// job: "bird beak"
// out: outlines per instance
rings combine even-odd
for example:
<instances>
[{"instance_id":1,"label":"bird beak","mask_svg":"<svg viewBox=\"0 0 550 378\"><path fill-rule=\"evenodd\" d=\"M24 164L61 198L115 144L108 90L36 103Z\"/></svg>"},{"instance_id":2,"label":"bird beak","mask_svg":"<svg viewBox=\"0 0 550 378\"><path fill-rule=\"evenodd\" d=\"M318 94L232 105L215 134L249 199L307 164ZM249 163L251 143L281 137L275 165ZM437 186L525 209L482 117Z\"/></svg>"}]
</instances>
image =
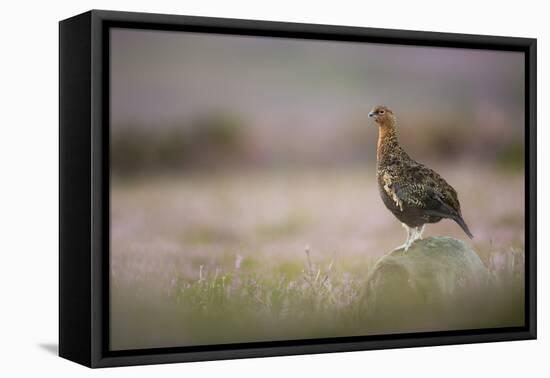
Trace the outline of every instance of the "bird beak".
<instances>
[{"instance_id":1,"label":"bird beak","mask_svg":"<svg viewBox=\"0 0 550 378\"><path fill-rule=\"evenodd\" d=\"M373 111L371 111L370 113L369 111L368 117L375 117L373 116L377 115L377 113Z\"/></svg>"}]
</instances>

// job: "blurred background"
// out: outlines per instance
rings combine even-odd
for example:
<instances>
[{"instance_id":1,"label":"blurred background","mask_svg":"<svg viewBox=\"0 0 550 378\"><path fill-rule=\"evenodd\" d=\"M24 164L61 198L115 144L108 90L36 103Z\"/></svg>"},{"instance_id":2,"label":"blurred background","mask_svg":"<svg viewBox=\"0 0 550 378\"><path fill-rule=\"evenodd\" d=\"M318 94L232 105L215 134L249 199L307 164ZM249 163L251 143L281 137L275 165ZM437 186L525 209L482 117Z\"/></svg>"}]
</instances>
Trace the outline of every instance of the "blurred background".
<instances>
[{"instance_id":1,"label":"blurred background","mask_svg":"<svg viewBox=\"0 0 550 378\"><path fill-rule=\"evenodd\" d=\"M523 119L523 57L521 53L441 48L418 47L272 38L262 38L118 29L112 33L112 102L113 174L124 176L172 171L181 175L183 170L228 167L246 168L316 166L371 165L377 131L365 116L374 105L385 104L393 108L399 118L401 141L413 155L428 161L466 159L513 168L522 166Z\"/></svg>"},{"instance_id":2,"label":"blurred background","mask_svg":"<svg viewBox=\"0 0 550 378\"><path fill-rule=\"evenodd\" d=\"M169 346L197 343L170 312L167 299L179 283L200 279L200 275L238 269L266 275L275 272L291 279L302 270L305 245L319 261L335 261L343 272L381 256L405 241L405 234L397 220L384 207L378 195L375 176L377 128L367 115L372 107L381 103L392 108L398 119L399 141L413 158L437 170L458 191L464 217L476 238L470 242L457 225L447 220L428 226L425 235L449 235L471 243L487 266L503 264L498 253L524 250L524 62L522 53L482 50L440 48L172 32L113 29L111 33L111 292L112 348ZM204 343L219 341L213 336ZM293 337L283 333L281 339Z\"/></svg>"}]
</instances>

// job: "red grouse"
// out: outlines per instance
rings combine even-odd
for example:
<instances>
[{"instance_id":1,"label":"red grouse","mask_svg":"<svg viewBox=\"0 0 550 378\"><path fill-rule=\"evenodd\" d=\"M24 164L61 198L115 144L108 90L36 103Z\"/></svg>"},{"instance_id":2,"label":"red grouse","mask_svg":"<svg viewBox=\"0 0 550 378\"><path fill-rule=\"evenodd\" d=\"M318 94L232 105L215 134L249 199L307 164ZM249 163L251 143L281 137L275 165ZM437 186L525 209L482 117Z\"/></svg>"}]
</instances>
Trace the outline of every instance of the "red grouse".
<instances>
[{"instance_id":1,"label":"red grouse","mask_svg":"<svg viewBox=\"0 0 550 378\"><path fill-rule=\"evenodd\" d=\"M397 142L396 119L393 112L386 106L376 106L369 114L378 125L379 131L377 150L377 178L380 194L385 205L403 225L407 231L407 240L402 247L406 252L414 241L420 239L426 223L435 223L444 218L451 219L457 223L469 237L474 238L461 215L460 205L456 191L436 172L412 159Z\"/></svg>"}]
</instances>

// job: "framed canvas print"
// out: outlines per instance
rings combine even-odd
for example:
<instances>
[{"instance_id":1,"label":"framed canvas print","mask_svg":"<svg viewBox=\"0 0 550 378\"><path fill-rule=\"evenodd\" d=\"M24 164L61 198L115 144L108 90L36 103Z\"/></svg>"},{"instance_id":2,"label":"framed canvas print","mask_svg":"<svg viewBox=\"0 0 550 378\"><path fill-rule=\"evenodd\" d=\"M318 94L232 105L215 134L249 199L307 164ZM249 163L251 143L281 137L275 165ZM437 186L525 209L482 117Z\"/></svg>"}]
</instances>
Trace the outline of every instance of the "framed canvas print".
<instances>
[{"instance_id":1,"label":"framed canvas print","mask_svg":"<svg viewBox=\"0 0 550 378\"><path fill-rule=\"evenodd\" d=\"M91 367L96 367L529 339L536 338L536 150L536 40L532 39L103 11L94 10L60 22L60 356Z\"/></svg>"}]
</instances>

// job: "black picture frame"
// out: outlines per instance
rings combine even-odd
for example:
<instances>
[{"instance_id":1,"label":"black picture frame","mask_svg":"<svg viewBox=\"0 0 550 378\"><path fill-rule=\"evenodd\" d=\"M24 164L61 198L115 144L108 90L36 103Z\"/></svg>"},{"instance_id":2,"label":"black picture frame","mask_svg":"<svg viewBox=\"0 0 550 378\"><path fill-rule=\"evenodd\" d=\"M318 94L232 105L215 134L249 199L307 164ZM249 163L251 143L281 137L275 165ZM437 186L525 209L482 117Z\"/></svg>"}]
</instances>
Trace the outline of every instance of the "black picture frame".
<instances>
[{"instance_id":1,"label":"black picture frame","mask_svg":"<svg viewBox=\"0 0 550 378\"><path fill-rule=\"evenodd\" d=\"M536 39L396 30L199 17L92 10L59 23L59 136L60 202L59 247L59 355L89 367L100 367L287 355L486 342L532 339L536 338L536 60ZM194 32L332 40L515 51L523 52L525 57L525 148L526 276L525 312L527 321L524 327L434 332L294 341L281 341L120 351L109 351L109 121L109 48L108 29L115 26L144 29L190 31Z\"/></svg>"}]
</instances>

